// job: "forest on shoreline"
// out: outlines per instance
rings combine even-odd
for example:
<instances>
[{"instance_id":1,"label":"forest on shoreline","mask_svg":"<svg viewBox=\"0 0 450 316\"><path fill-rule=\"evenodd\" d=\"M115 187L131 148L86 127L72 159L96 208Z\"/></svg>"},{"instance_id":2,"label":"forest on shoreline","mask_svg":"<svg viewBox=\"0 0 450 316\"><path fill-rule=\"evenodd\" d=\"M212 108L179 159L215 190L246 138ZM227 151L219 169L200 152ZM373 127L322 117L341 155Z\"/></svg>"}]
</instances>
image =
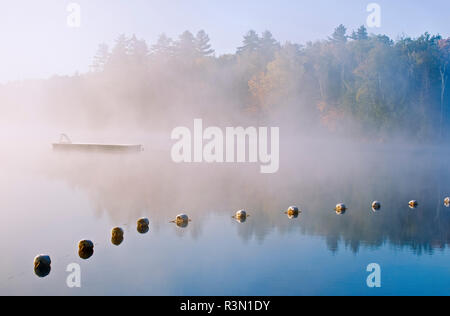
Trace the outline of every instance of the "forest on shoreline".
<instances>
[{"instance_id":1,"label":"forest on shoreline","mask_svg":"<svg viewBox=\"0 0 450 316\"><path fill-rule=\"evenodd\" d=\"M150 128L171 127L188 122L195 118L203 118L215 125L247 123L281 125L296 131L324 132L339 135L357 135L361 138L379 140L398 135L422 141L436 141L446 139L450 129L450 99L448 83L450 68L450 39L426 33L416 38L404 36L394 41L386 35L369 34L364 25L351 33L341 24L328 38L303 45L288 42L280 44L268 30L260 34L251 30L244 36L242 44L234 54L216 55L206 32L200 31L194 35L188 30L174 40L162 34L156 44L150 45L135 36L120 35L112 47L101 44L93 60L90 72L71 76L57 76L44 80L34 80L0 85L0 96L3 118L27 111L41 115L49 122L99 128L119 125L125 122Z\"/></svg>"}]
</instances>

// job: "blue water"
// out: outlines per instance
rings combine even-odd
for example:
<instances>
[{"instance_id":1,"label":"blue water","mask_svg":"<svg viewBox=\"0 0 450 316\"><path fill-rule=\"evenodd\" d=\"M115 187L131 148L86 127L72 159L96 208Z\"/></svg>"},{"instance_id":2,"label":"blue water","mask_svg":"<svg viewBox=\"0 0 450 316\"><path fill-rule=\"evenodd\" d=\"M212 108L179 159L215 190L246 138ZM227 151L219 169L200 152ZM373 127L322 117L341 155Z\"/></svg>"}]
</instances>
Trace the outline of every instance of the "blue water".
<instances>
[{"instance_id":1,"label":"blue water","mask_svg":"<svg viewBox=\"0 0 450 316\"><path fill-rule=\"evenodd\" d=\"M2 260L0 264L0 294L117 295L450 295L450 208L444 207L443 198L450 194L446 153L424 152L369 154L352 155L343 159L309 157L296 164L291 160L282 162L290 166L271 176L259 175L257 166L235 166L173 165L149 153L132 156L45 153L32 160L27 158L8 160L6 175L0 181L0 195ZM38 278L33 272L33 257L42 252L52 257L52 270L46 278ZM66 283L67 267L72 262L81 266L81 288L69 288ZM381 266L381 288L369 288L365 282L369 274L365 269L372 262ZM78 257L77 244L80 239L91 239L95 244L95 254L85 261ZM110 232L114 226L123 227L125 234L123 244L112 246ZM180 212L188 213L192 221L185 229L169 222ZM136 232L136 220L143 216L150 218L150 230L146 235ZM297 205L303 210L298 218L290 219L282 212L291 205ZM242 207L251 215L245 223L239 223L231 216ZM349 210L343 215L337 215L332 208L339 202L345 202ZM375 213L370 206L373 200L381 201L382 209ZM410 209L407 202L412 199L419 200L419 208Z\"/></svg>"}]
</instances>

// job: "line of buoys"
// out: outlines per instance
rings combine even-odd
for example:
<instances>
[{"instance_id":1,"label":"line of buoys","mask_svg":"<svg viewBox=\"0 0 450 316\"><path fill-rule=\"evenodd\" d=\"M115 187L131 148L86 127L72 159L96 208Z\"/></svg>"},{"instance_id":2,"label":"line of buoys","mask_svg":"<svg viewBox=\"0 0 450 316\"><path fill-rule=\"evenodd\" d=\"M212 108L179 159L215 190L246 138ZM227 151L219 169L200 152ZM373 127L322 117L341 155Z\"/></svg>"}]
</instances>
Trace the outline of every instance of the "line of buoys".
<instances>
[{"instance_id":1,"label":"line of buoys","mask_svg":"<svg viewBox=\"0 0 450 316\"><path fill-rule=\"evenodd\" d=\"M49 255L39 255L34 258L34 271L37 276L41 278L48 276L51 270L51 260ZM78 242L78 254L80 258L86 260L92 257L94 253L94 243L89 240L82 240ZM118 227L114 227L111 231L111 241L113 245L118 246L123 242L124 238L124 232L122 228ZM149 227L150 221L146 218L142 218L137 221L137 231L142 234L149 232ZM187 217L181 215L176 217L178 221L186 219L188 221L190 221Z\"/></svg>"},{"instance_id":2,"label":"line of buoys","mask_svg":"<svg viewBox=\"0 0 450 316\"><path fill-rule=\"evenodd\" d=\"M34 272L38 277L43 278L50 274L51 268L51 260L49 255L39 255L34 258ZM78 253L80 258L86 260L90 258L94 253L94 243L89 240L81 240L78 244ZM111 232L111 241L113 245L118 246L124 241L124 233L123 229L119 227L114 227ZM178 227L186 228L191 220L186 214L183 213L176 216L175 220L171 221L171 223L175 223ZM137 230L140 234L144 234L148 232L150 223L148 218L140 218L137 222ZM284 213L291 219L297 218L303 212L296 206L290 206ZM250 215L244 210L238 210L233 217L239 222L244 223ZM336 205L334 210L338 215L342 215L346 213L347 209L346 205L343 202ZM375 212L381 209L381 203L378 201L374 201L371 206L373 211ZM417 208L419 204L417 200L411 200L408 204L411 209ZM450 197L446 197L444 200L444 204L446 207L450 207Z\"/></svg>"}]
</instances>

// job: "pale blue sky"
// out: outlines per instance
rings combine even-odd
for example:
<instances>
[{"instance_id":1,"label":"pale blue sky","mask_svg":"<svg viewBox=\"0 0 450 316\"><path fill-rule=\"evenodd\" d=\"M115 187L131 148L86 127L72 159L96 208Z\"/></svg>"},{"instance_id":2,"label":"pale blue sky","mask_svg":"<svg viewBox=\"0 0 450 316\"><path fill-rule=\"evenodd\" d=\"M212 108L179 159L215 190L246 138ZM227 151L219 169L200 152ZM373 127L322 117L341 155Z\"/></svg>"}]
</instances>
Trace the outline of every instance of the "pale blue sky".
<instances>
[{"instance_id":1,"label":"pale blue sky","mask_svg":"<svg viewBox=\"0 0 450 316\"><path fill-rule=\"evenodd\" d=\"M234 51L240 44L243 35L251 28L259 32L269 29L282 43L288 40L304 44L306 41L326 38L338 24L343 23L351 30L365 23L368 15L366 8L369 3L376 2L381 6L382 27L369 29L370 32L387 34L395 38L403 33L413 36L417 36L425 31L450 36L450 1L446 0L314 0L161 0L0 0L0 33L2 44L0 50L0 82L11 80L30 78L44 78L54 74L70 74L87 71L98 44L104 42L111 44L120 33L134 34L152 44L163 31L173 38L188 28L193 32L203 29L210 35L213 46L219 54ZM68 14L65 7L73 1L81 6L81 28L69 28L66 22Z\"/></svg>"}]
</instances>

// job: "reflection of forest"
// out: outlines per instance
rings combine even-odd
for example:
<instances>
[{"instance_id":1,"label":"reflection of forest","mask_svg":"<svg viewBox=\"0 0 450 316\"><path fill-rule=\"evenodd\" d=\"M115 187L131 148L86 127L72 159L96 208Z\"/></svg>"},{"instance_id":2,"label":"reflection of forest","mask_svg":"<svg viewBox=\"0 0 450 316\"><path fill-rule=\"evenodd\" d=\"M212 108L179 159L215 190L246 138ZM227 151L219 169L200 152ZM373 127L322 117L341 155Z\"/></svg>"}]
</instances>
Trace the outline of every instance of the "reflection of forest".
<instances>
[{"instance_id":1,"label":"reflection of forest","mask_svg":"<svg viewBox=\"0 0 450 316\"><path fill-rule=\"evenodd\" d=\"M263 241L268 232L277 231L282 234L297 230L309 235L325 237L330 251L336 251L341 244L357 253L361 246L378 247L386 243L401 248L406 247L419 254L448 246L450 239L450 210L444 206L443 199L450 191L450 183L445 153L430 149L424 151L408 148L401 151L381 147L376 149L359 148L358 152L342 150L339 156L334 155L336 148L318 151L312 148L301 148L289 157L282 156L280 173L273 175L261 175L256 165L175 165L165 154L149 153L128 156L55 153L51 155L52 167L50 175L86 192L96 207L98 215L105 211L114 223L120 224L124 222L133 223L141 216L148 216L156 227L171 220L182 211L187 212L194 220L188 228L195 238L200 235L202 224L209 213L232 216L237 209L247 209L252 216L244 225L236 223L238 233L243 240L254 238ZM302 214L296 219L290 220L282 211L294 204L301 206ZM349 209L345 215L337 216L332 210L337 202L345 202ZM382 204L381 210L375 213L371 208L372 200L379 200ZM419 207L413 211L407 206L411 198L419 201Z\"/></svg>"}]
</instances>

